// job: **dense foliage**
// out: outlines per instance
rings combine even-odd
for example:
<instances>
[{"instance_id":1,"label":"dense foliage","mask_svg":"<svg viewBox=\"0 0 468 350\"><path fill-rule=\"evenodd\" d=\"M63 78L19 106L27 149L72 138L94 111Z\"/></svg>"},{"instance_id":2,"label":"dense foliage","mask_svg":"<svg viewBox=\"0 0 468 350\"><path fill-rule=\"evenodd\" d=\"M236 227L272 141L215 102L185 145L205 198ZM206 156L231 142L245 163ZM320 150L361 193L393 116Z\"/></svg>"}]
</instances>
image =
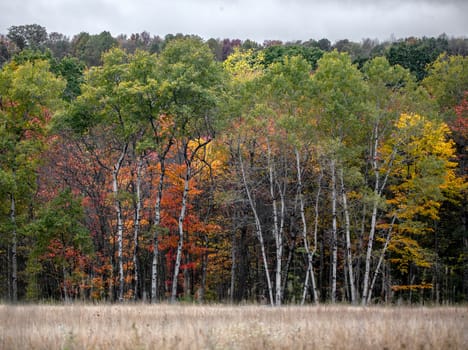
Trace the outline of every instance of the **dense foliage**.
<instances>
[{"instance_id":1,"label":"dense foliage","mask_svg":"<svg viewBox=\"0 0 468 350\"><path fill-rule=\"evenodd\" d=\"M62 300L180 300L283 303L328 302L372 303L381 302L462 302L468 299L468 256L466 164L468 101L468 40L456 38L416 38L380 43L368 39L358 44L343 40L332 45L327 39L290 43L210 39L206 42L196 36L168 35L163 39L144 33L114 38L107 31L95 36L84 32L71 39L37 25L11 27L7 36L0 37L0 258L3 267L0 274L0 298L11 301L51 299Z\"/></svg>"}]
</instances>

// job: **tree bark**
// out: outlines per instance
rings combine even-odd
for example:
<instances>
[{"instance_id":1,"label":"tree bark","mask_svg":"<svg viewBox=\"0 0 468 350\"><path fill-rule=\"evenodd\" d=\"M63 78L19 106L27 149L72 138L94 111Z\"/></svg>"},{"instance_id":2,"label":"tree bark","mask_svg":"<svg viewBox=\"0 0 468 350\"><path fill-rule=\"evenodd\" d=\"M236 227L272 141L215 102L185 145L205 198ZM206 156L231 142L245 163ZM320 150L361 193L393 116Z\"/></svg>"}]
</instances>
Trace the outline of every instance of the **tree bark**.
<instances>
[{"instance_id":1,"label":"tree bark","mask_svg":"<svg viewBox=\"0 0 468 350\"><path fill-rule=\"evenodd\" d=\"M331 302L334 303L336 302L336 296L337 274L337 209L336 178L335 160L333 158L330 162L331 179L332 201L332 235L331 239L332 253L332 258L331 265L332 263L331 278Z\"/></svg>"},{"instance_id":2,"label":"tree bark","mask_svg":"<svg viewBox=\"0 0 468 350\"><path fill-rule=\"evenodd\" d=\"M281 230L279 226L278 217L278 213L276 195L274 188L275 188L275 179L272 161L271 158L271 151L269 143L268 146L268 169L269 173L270 193L272 199L273 221L273 233L275 241L276 255L276 262L275 285L275 306L281 306L282 297L281 292L282 292L281 285L282 262L283 248L283 239ZM284 199L281 195L282 209L282 213L284 213Z\"/></svg>"},{"instance_id":3,"label":"tree bark","mask_svg":"<svg viewBox=\"0 0 468 350\"><path fill-rule=\"evenodd\" d=\"M347 197L345 188L344 183L343 168L340 171L341 188L342 196L343 208L345 219L345 225L346 247L346 256L348 269L349 279L349 283L351 298L351 303L354 304L356 303L356 296L354 279L353 266L353 262L351 249L350 226L350 222L349 211L347 203Z\"/></svg>"},{"instance_id":4,"label":"tree bark","mask_svg":"<svg viewBox=\"0 0 468 350\"><path fill-rule=\"evenodd\" d=\"M154 228L152 240L153 246L152 266L151 273L151 303L156 303L158 300L158 271L159 249L159 236L161 216L161 204L163 193L164 182L165 174L165 159L172 145L172 140L170 140L162 154L158 156L160 167L160 174L159 178L157 191L155 205L154 224Z\"/></svg>"},{"instance_id":5,"label":"tree bark","mask_svg":"<svg viewBox=\"0 0 468 350\"><path fill-rule=\"evenodd\" d=\"M378 122L374 128L374 142L371 154L372 160L372 166L375 178L374 195L372 206L371 226L370 229L366 254L362 299L362 306L367 304L369 289L369 282L371 266L371 262L373 243L375 235L378 209L378 202L386 185L387 180L389 176L395 154L396 154L396 147L393 151L389 161L387 171L381 183L381 176L378 161L379 158L378 151L379 138L378 133Z\"/></svg>"},{"instance_id":6,"label":"tree bark","mask_svg":"<svg viewBox=\"0 0 468 350\"><path fill-rule=\"evenodd\" d=\"M315 277L313 269L313 258L316 252L317 242L318 218L318 202L320 197L322 173L320 175L315 205L315 216L314 239L314 247L311 252L307 234L308 230L307 227L307 223L305 215L305 208L303 195L302 191L303 187L302 178L302 169L300 161L300 154L296 147L295 151L298 187L298 192L300 208L300 214L302 222L302 230L303 242L307 257L308 264L304 286L303 294L301 304L302 305L304 304L308 288L309 273L311 278L314 302L317 306L319 302L318 298L318 294L315 281Z\"/></svg>"},{"instance_id":7,"label":"tree bark","mask_svg":"<svg viewBox=\"0 0 468 350\"><path fill-rule=\"evenodd\" d=\"M274 300L273 296L272 287L268 265L266 256L265 247L263 239L262 228L260 220L257 212L256 207L247 182L244 166L242 158L241 152L242 151L238 150L238 154L243 183L247 194L249 203L253 213L255 221L256 233L257 237L259 241L262 255L265 273L266 274L267 284L270 302L273 307L274 304Z\"/></svg>"},{"instance_id":8,"label":"tree bark","mask_svg":"<svg viewBox=\"0 0 468 350\"><path fill-rule=\"evenodd\" d=\"M184 232L183 223L186 215L187 209L189 189L189 183L192 177L193 168L192 167L193 161L198 151L212 141L210 138L198 144L193 150L189 150L190 139L186 139L182 142L183 146L183 154L186 171L184 178L184 187L182 196L181 209L178 220L178 227L179 237L176 258L172 283L171 297L170 299L171 303L175 303L177 296L178 279L182 258L182 253L184 242ZM186 286L190 285L188 279L185 279ZM188 273L188 269L183 272ZM187 293L187 288L184 289Z\"/></svg>"},{"instance_id":9,"label":"tree bark","mask_svg":"<svg viewBox=\"0 0 468 350\"><path fill-rule=\"evenodd\" d=\"M386 240L379 259L377 266L373 275L373 278L371 284L369 288L368 295L366 303L368 304L371 301L373 289L382 263L389 244L391 239L392 230L397 217L394 215L391 222L387 235Z\"/></svg>"},{"instance_id":10,"label":"tree bark","mask_svg":"<svg viewBox=\"0 0 468 350\"><path fill-rule=\"evenodd\" d=\"M112 174L112 179L114 199L115 203L114 203L117 216L117 227L118 259L119 281L119 291L118 298L121 303L123 301L124 289L124 282L123 259L123 219L121 203L119 196L118 178L121 167L127 151L127 143L122 150L122 151L117 162L114 166Z\"/></svg>"},{"instance_id":11,"label":"tree bark","mask_svg":"<svg viewBox=\"0 0 468 350\"><path fill-rule=\"evenodd\" d=\"M177 298L178 276L179 274L182 255L182 251L184 242L184 235L183 222L185 218L186 213L187 203L189 188L189 181L191 177L191 164L186 157L186 173L184 179L184 186L182 198L182 202L181 209L178 220L178 224L179 238L178 242L176 259L174 269L173 279L172 280L171 303L175 303ZM188 145L185 145L185 152L186 156L187 149Z\"/></svg>"},{"instance_id":12,"label":"tree bark","mask_svg":"<svg viewBox=\"0 0 468 350\"><path fill-rule=\"evenodd\" d=\"M141 198L141 173L143 165L143 157L141 156L138 161L137 167L136 192L136 203L134 223L134 238L133 236L134 244L133 258L134 272L134 300L137 300L138 296L139 274L138 258L139 242L138 243L140 230L141 212L142 201Z\"/></svg>"}]
</instances>

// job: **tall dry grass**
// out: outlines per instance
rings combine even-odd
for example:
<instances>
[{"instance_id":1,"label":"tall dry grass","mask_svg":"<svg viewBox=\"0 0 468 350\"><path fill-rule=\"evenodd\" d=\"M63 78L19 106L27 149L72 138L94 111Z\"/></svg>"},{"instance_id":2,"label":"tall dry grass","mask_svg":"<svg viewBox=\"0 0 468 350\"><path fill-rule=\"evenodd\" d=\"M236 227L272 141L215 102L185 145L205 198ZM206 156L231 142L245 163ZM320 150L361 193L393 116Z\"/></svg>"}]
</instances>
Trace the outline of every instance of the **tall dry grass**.
<instances>
[{"instance_id":1,"label":"tall dry grass","mask_svg":"<svg viewBox=\"0 0 468 350\"><path fill-rule=\"evenodd\" d=\"M262 306L216 306L152 305L140 304L136 305L16 305L0 305L0 349L240 349L468 349L468 307L438 308L393 308L375 307L367 308L343 306L297 307L274 308Z\"/></svg>"}]
</instances>

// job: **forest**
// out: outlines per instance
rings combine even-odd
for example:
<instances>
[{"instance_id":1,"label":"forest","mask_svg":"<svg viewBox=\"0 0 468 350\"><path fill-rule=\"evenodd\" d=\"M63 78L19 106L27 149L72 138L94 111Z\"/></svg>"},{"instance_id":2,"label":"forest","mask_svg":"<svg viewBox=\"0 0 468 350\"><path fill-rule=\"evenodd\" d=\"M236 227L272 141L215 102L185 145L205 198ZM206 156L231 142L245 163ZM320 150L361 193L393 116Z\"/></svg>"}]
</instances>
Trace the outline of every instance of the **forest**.
<instances>
[{"instance_id":1,"label":"forest","mask_svg":"<svg viewBox=\"0 0 468 350\"><path fill-rule=\"evenodd\" d=\"M10 27L0 39L0 298L4 302L32 301L108 301L257 303L274 305L293 304L347 303L359 305L404 303L450 304L468 301L467 161L468 115L468 39L443 36L435 38L408 38L382 42L365 38L359 43L342 40L332 43L327 39L291 42L226 39L203 39L194 35L170 34L162 38L145 32L113 37L109 32L76 34L72 39L34 24Z\"/></svg>"}]
</instances>

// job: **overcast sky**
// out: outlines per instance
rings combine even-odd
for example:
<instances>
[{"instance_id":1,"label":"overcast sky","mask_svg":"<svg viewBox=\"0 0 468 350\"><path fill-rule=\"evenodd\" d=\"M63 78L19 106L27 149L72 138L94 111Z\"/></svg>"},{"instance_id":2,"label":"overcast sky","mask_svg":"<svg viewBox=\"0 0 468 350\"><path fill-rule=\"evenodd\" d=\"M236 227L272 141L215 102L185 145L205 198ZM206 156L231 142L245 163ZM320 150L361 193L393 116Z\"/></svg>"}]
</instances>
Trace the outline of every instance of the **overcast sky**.
<instances>
[{"instance_id":1,"label":"overcast sky","mask_svg":"<svg viewBox=\"0 0 468 350\"><path fill-rule=\"evenodd\" d=\"M83 31L95 34L105 30L109 31L115 36L119 34L130 34L146 30L152 34L163 36L169 33L197 34L206 39L211 38L251 39L261 43L265 40L278 39L285 41L327 38L333 42L345 38L356 41L366 38L379 39L402 38L410 36L437 36L442 33L452 36L468 36L468 0L281 0L0 0L0 33L6 34L10 26L36 23L46 27L48 32L57 32L72 36Z\"/></svg>"}]
</instances>

